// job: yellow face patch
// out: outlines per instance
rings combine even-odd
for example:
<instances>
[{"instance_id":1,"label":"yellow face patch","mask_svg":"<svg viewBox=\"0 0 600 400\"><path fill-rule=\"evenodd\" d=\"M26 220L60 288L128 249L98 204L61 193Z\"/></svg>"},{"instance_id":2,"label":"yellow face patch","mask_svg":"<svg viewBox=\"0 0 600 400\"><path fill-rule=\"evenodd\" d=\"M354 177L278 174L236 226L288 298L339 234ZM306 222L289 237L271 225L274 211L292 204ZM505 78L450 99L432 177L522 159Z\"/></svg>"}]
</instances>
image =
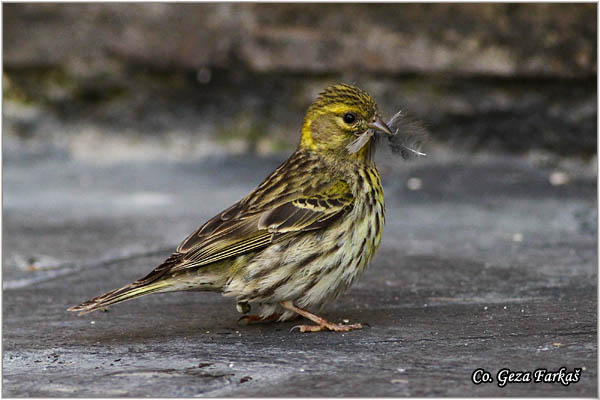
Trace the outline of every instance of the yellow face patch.
<instances>
[{"instance_id":1,"label":"yellow face patch","mask_svg":"<svg viewBox=\"0 0 600 400\"><path fill-rule=\"evenodd\" d=\"M302 130L302 136L300 146L306 149L315 150L323 149L334 150L347 146L348 142L352 140L352 134L366 131L368 122L376 114L376 106L372 98L365 92L352 86L341 84L332 86L323 91L307 111ZM344 115L353 114L352 122L344 121Z\"/></svg>"},{"instance_id":2,"label":"yellow face patch","mask_svg":"<svg viewBox=\"0 0 600 400\"><path fill-rule=\"evenodd\" d=\"M315 120L322 116L330 116L331 125L335 124L335 127L330 125L331 131L328 133L333 145L337 141L342 141L355 132L362 132L367 129L366 122L368 117L364 115L364 110L341 103L337 104L331 104L319 109L313 110L306 117L302 130L302 138L301 143L303 147L315 150L318 146L315 143L314 136L315 132L312 125ZM350 113L356 116L355 122L349 123L344 121L344 115ZM336 138L335 135L341 135L341 138Z\"/></svg>"}]
</instances>

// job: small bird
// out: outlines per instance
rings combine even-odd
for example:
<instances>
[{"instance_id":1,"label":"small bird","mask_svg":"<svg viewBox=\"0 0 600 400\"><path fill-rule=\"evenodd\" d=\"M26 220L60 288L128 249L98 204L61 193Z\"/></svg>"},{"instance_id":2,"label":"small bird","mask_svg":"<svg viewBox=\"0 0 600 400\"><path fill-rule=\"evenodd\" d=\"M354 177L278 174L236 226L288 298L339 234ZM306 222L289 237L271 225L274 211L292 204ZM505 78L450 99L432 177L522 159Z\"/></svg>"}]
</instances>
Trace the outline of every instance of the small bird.
<instances>
[{"instance_id":1,"label":"small bird","mask_svg":"<svg viewBox=\"0 0 600 400\"><path fill-rule=\"evenodd\" d=\"M382 119L373 98L364 91L348 84L336 84L325 89L307 110L297 150L246 197L209 220L182 242L170 257L143 278L68 309L83 314L104 308L109 305L149 294L188 290L221 292L236 299L238 312L248 314L253 304L259 308L257 314L243 317L247 322L284 321L303 316L317 325L297 325L300 332L334 331L341 332L362 328L364 324L340 324L331 322L311 312L338 296L362 274L380 244L384 222L384 197L380 176L372 158L376 131L392 136L392 132Z\"/></svg>"}]
</instances>

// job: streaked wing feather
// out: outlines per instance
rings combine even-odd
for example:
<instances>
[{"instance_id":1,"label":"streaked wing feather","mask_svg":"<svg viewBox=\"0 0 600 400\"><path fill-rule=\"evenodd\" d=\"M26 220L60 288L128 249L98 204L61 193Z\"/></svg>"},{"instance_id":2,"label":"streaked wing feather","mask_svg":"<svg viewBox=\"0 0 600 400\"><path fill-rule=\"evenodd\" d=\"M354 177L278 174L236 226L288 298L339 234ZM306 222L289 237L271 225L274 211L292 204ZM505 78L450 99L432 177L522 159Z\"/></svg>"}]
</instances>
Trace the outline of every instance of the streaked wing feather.
<instances>
[{"instance_id":1,"label":"streaked wing feather","mask_svg":"<svg viewBox=\"0 0 600 400\"><path fill-rule=\"evenodd\" d=\"M265 232L259 232L255 235L244 239L237 242L233 242L229 245L222 246L222 243L216 243L216 246L210 246L200 248L199 251L192 255L185 255L184 262L172 268L171 272L205 265L242 254L268 246L272 241L272 234Z\"/></svg>"},{"instance_id":2,"label":"streaked wing feather","mask_svg":"<svg viewBox=\"0 0 600 400\"><path fill-rule=\"evenodd\" d=\"M203 244L206 238L211 237L215 238L224 235L237 228L238 220L232 220L232 215L235 213L239 213L241 208L240 201L209 220L194 232L187 237L178 247L176 251L179 253L186 253L196 247Z\"/></svg>"},{"instance_id":3,"label":"streaked wing feather","mask_svg":"<svg viewBox=\"0 0 600 400\"><path fill-rule=\"evenodd\" d=\"M333 206L330 203L326 206L315 207L305 199L301 199L283 204L263 214L258 223L259 229L266 229L271 232L278 233L309 230L314 229L321 228L322 224L317 223L327 221L331 222L331 218L341 213L346 205L340 202Z\"/></svg>"},{"instance_id":4,"label":"streaked wing feather","mask_svg":"<svg viewBox=\"0 0 600 400\"><path fill-rule=\"evenodd\" d=\"M307 162L296 154L276 170L256 189L245 198L214 217L185 239L177 249L182 261L170 269L171 272L197 267L264 248L283 235L287 236L304 231L323 228L350 209L354 201L348 185L340 180L321 181L315 178L319 174L310 174L309 169L298 168Z\"/></svg>"}]
</instances>

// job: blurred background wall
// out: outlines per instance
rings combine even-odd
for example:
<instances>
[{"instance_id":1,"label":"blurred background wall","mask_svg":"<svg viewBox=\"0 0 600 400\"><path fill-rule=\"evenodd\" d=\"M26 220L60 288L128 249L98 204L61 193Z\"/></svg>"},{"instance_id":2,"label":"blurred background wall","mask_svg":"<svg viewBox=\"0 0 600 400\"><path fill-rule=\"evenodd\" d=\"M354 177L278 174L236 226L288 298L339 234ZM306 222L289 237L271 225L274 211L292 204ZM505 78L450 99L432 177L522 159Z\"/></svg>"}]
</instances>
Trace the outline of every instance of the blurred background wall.
<instances>
[{"instance_id":1,"label":"blurred background wall","mask_svg":"<svg viewBox=\"0 0 600 400\"><path fill-rule=\"evenodd\" d=\"M591 159L596 153L596 97L597 45L596 4L242 4L238 3L216 4L37 4L4 4L4 40L3 119L5 152L14 146L34 151L54 150L81 157L194 157L217 152L284 152L296 146L304 111L321 89L334 82L353 83L371 92L387 117L400 108L426 122L436 145L455 151L496 151Z\"/></svg>"}]
</instances>

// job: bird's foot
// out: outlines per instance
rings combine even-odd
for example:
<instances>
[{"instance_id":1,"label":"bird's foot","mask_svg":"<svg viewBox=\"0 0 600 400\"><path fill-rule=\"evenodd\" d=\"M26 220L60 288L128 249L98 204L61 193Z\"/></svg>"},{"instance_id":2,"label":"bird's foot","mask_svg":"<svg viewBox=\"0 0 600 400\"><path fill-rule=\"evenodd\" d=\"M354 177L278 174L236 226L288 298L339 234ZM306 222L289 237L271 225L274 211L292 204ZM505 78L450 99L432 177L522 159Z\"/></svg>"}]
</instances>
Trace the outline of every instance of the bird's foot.
<instances>
[{"instance_id":1,"label":"bird's foot","mask_svg":"<svg viewBox=\"0 0 600 400\"><path fill-rule=\"evenodd\" d=\"M258 315L250 315L242 316L242 317L238 319L238 323L243 323L246 325L253 323L272 322L276 321L280 318L282 314L276 313L273 314L267 317L263 317Z\"/></svg>"},{"instance_id":2,"label":"bird's foot","mask_svg":"<svg viewBox=\"0 0 600 400\"><path fill-rule=\"evenodd\" d=\"M315 314L295 306L292 301L285 301L280 303L283 308L293 311L302 316L316 323L318 325L298 325L293 327L290 331L297 329L301 332L318 332L323 331L346 332L352 330L362 329L363 327L369 325L360 323L354 324L339 324L333 323Z\"/></svg>"},{"instance_id":3,"label":"bird's foot","mask_svg":"<svg viewBox=\"0 0 600 400\"><path fill-rule=\"evenodd\" d=\"M326 323L321 325L298 325L293 327L290 332L296 329L303 333L306 332L334 331L337 332L347 332L351 330L363 329L363 324L359 324L361 323L347 325L341 324L337 324L326 321Z\"/></svg>"}]
</instances>

